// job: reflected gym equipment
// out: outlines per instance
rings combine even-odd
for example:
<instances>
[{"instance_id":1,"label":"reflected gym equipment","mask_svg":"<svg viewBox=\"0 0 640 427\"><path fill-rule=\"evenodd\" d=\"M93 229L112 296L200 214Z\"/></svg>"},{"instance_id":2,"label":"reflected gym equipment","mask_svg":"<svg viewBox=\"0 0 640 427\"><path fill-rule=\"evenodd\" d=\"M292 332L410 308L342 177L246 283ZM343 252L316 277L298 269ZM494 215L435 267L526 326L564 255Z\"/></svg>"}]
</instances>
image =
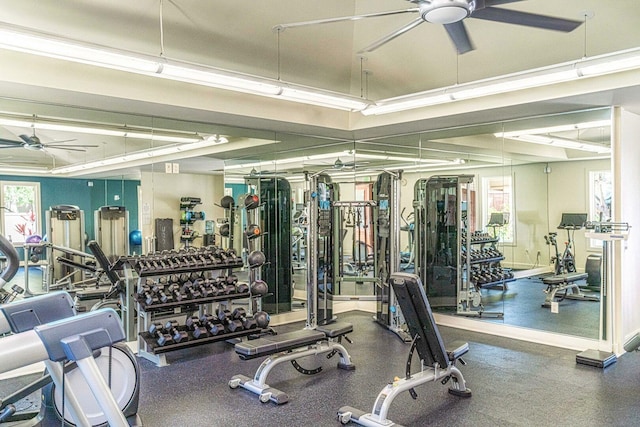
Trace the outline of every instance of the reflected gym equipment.
<instances>
[{"instance_id":1,"label":"reflected gym equipment","mask_svg":"<svg viewBox=\"0 0 640 427\"><path fill-rule=\"evenodd\" d=\"M62 247L81 252L85 252L85 236L84 211L80 210L78 206L64 205L51 206L46 212L45 216L47 243L47 259L49 263L46 281L50 286L54 285L69 286L74 282L82 279L82 272L66 265L54 262L55 258L53 251L53 246ZM82 257L68 253L64 253L63 257L77 263L82 263Z\"/></svg>"},{"instance_id":2,"label":"reflected gym equipment","mask_svg":"<svg viewBox=\"0 0 640 427\"><path fill-rule=\"evenodd\" d=\"M291 311L292 292L291 245L291 188L289 183L286 179L279 177L247 177L244 179L253 192L244 197L244 205L247 212L247 221L245 232L248 247L255 249L251 240L261 241L260 248L266 258L260 269L260 274L258 278L266 282L270 288L270 293L262 299L262 309L271 314Z\"/></svg>"},{"instance_id":3,"label":"reflected gym equipment","mask_svg":"<svg viewBox=\"0 0 640 427\"><path fill-rule=\"evenodd\" d=\"M113 259L121 255L129 255L129 213L124 206L103 206L94 212L95 235L95 239L101 247L108 258Z\"/></svg>"},{"instance_id":4,"label":"reflected gym equipment","mask_svg":"<svg viewBox=\"0 0 640 427\"><path fill-rule=\"evenodd\" d=\"M339 199L339 187L337 183L333 183L328 175L321 173L307 176L308 190L307 200L309 217L307 271L307 327L313 329L318 325L325 325L335 320L333 313L333 300L335 280L338 271L334 268L341 263L341 236L335 236L339 233L340 211L332 208L332 201Z\"/></svg>"},{"instance_id":5,"label":"reflected gym equipment","mask_svg":"<svg viewBox=\"0 0 640 427\"><path fill-rule=\"evenodd\" d=\"M473 175L452 175L450 176L435 176L417 181L414 188L414 198L416 241L416 273L425 287L426 292L432 307L456 307L456 314L468 316L502 317L502 312L485 312L480 291L473 283L471 277L473 263L471 249L472 241L471 228L473 224Z\"/></svg>"},{"instance_id":6,"label":"reflected gym equipment","mask_svg":"<svg viewBox=\"0 0 640 427\"><path fill-rule=\"evenodd\" d=\"M374 228L374 262L375 270L374 274L377 279L375 283L376 309L375 320L399 336L403 340L408 342L412 339L403 329L405 322L401 311L398 306L395 294L390 284L391 275L400 270L400 188L401 172L396 172L385 171L378 176L373 188L373 196L378 206L373 210Z\"/></svg>"}]
</instances>

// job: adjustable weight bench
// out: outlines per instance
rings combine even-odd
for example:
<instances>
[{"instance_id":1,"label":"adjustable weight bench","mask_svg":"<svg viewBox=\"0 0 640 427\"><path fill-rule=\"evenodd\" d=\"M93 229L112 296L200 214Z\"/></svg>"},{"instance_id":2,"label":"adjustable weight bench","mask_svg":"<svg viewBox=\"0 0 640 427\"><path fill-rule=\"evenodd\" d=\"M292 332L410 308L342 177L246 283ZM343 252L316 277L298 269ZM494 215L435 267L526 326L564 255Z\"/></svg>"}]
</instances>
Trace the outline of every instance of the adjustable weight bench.
<instances>
[{"instance_id":1,"label":"adjustable weight bench","mask_svg":"<svg viewBox=\"0 0 640 427\"><path fill-rule=\"evenodd\" d=\"M386 385L379 394L373 406L373 411L369 413L347 406L340 408L338 412L338 419L343 425L352 421L360 425L377 427L398 425L387 419L387 414L394 399L402 392L408 391L413 398L418 398L414 388L425 383L439 381L443 384L452 381L448 393L461 397L471 397L471 391L467 388L462 373L455 365L456 361L464 362L460 357L469 351L468 343L461 343L450 350L446 350L431 311L429 303L419 277L413 274L398 272L392 274L390 280L411 335L414 339L407 359L405 376L401 379L397 377ZM421 362L421 371L411 375L411 366L412 356L416 350Z\"/></svg>"},{"instance_id":2,"label":"adjustable weight bench","mask_svg":"<svg viewBox=\"0 0 640 427\"><path fill-rule=\"evenodd\" d=\"M337 368L347 370L356 369L346 349L341 343L343 336L348 342L352 342L345 335L353 331L353 325L343 322L339 322L327 325L319 326L314 329L306 329L240 342L235 345L235 350L243 361L266 356L270 356L262 362L252 379L243 375L235 375L229 382L229 387L233 389L241 387L259 395L259 400L263 403L271 401L277 404L283 404L289 401L287 394L266 384L267 376L273 368L282 363L290 361L299 372L308 375L318 374L323 368L306 369L298 364L297 359L328 353L327 359L339 353L340 359Z\"/></svg>"},{"instance_id":3,"label":"adjustable weight bench","mask_svg":"<svg viewBox=\"0 0 640 427\"><path fill-rule=\"evenodd\" d=\"M591 301L600 301L600 297L583 294L577 283L578 281L587 279L588 275L587 273L575 273L567 273L543 278L543 283L548 287L543 291L547 294L542 307L550 307L552 302L558 297L560 302L565 299L569 299ZM564 293L557 296L558 292L564 292Z\"/></svg>"}]
</instances>

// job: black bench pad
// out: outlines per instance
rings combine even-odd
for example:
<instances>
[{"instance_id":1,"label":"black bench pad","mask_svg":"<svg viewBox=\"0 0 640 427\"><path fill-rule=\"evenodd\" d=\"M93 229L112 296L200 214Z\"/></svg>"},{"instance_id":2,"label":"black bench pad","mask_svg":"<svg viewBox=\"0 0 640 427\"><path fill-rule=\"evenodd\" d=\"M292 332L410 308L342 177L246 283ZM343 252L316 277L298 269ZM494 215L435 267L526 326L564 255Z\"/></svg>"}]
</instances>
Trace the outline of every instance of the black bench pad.
<instances>
[{"instance_id":1,"label":"black bench pad","mask_svg":"<svg viewBox=\"0 0 640 427\"><path fill-rule=\"evenodd\" d=\"M260 357L294 349L313 344L319 341L326 339L325 333L315 330L308 330L304 329L291 332L270 336L263 337L255 340L246 341L235 344L234 350L244 359L248 359Z\"/></svg>"},{"instance_id":2,"label":"black bench pad","mask_svg":"<svg viewBox=\"0 0 640 427\"><path fill-rule=\"evenodd\" d=\"M349 323L343 322L338 322L316 327L316 331L322 332L329 338L333 338L344 335L353 331L353 325Z\"/></svg>"},{"instance_id":3,"label":"black bench pad","mask_svg":"<svg viewBox=\"0 0 640 427\"><path fill-rule=\"evenodd\" d=\"M568 283L584 279L587 279L588 275L587 273L580 273L574 272L576 273L567 273L543 278L543 284L550 285Z\"/></svg>"}]
</instances>

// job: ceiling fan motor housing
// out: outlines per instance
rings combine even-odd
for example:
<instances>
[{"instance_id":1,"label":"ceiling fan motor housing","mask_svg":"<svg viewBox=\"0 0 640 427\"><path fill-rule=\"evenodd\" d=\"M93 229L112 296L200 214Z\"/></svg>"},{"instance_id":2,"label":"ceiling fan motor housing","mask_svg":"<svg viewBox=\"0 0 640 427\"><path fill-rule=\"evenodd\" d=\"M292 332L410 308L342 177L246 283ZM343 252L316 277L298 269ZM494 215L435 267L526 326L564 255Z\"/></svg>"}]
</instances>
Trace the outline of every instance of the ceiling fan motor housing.
<instances>
[{"instance_id":1,"label":"ceiling fan motor housing","mask_svg":"<svg viewBox=\"0 0 640 427\"><path fill-rule=\"evenodd\" d=\"M428 22L442 24L449 24L460 21L470 15L475 8L475 1L459 0L432 0L430 1L419 1L420 9L420 13L423 19Z\"/></svg>"}]
</instances>

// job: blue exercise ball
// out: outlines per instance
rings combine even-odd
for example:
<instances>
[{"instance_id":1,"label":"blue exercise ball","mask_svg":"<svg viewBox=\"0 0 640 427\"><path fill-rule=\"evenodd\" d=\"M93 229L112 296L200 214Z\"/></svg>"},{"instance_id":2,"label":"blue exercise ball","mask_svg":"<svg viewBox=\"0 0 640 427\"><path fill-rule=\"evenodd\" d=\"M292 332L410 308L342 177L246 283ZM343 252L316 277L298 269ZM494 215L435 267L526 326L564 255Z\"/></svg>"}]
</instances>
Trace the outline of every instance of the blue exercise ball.
<instances>
[{"instance_id":1,"label":"blue exercise ball","mask_svg":"<svg viewBox=\"0 0 640 427\"><path fill-rule=\"evenodd\" d=\"M129 235L130 245L134 246L138 246L142 245L142 234L140 230L134 230L129 233Z\"/></svg>"}]
</instances>

